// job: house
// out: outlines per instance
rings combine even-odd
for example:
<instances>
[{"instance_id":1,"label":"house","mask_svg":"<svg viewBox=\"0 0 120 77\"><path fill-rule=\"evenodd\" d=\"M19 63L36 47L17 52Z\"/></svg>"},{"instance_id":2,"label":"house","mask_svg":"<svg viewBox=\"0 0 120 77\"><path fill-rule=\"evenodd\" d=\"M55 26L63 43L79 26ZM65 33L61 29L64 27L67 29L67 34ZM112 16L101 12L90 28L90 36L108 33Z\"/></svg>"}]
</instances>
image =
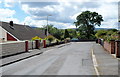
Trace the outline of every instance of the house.
<instances>
[{"instance_id":1,"label":"house","mask_svg":"<svg viewBox=\"0 0 120 77\"><path fill-rule=\"evenodd\" d=\"M45 32L44 30L35 29L27 25L15 24L14 25L13 21L10 21L10 23L4 22L0 22L0 32L1 30L0 35L0 42L5 41L17 41L30 40L34 37L37 36L43 39L44 38L46 37Z\"/></svg>"}]
</instances>

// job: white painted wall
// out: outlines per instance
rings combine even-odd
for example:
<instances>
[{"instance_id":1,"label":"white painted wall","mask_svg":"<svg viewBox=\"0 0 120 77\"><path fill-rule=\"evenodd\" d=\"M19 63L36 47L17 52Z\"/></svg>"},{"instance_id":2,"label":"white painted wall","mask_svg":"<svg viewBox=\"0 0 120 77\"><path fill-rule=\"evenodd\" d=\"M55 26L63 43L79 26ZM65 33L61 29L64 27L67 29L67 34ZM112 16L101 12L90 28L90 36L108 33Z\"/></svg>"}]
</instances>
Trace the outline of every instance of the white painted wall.
<instances>
[{"instance_id":1,"label":"white painted wall","mask_svg":"<svg viewBox=\"0 0 120 77\"><path fill-rule=\"evenodd\" d=\"M5 41L7 41L7 34L5 30L0 26L0 42L2 42L2 39L5 38L4 42ZM0 25L1 25L1 24L0 23Z\"/></svg>"}]
</instances>

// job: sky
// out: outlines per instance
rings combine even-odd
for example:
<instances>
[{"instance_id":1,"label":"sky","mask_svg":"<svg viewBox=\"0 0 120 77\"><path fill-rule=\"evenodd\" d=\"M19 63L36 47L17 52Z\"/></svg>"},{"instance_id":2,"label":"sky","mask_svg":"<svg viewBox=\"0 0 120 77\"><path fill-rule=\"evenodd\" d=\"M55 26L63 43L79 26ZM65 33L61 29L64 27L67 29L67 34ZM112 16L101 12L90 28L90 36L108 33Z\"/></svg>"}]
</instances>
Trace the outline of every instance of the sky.
<instances>
[{"instance_id":1,"label":"sky","mask_svg":"<svg viewBox=\"0 0 120 77\"><path fill-rule=\"evenodd\" d=\"M48 24L52 24L55 27L63 29L70 28L75 28L75 25L73 24L76 20L76 17L84 11L88 10L93 12L97 12L99 14L103 16L103 21L100 27L96 26L96 28L118 28L118 0L53 0L55 1L51 0L0 0L0 21L3 21L8 22L12 20L14 23L19 24L25 24L34 27L42 27L42 26L47 24L47 15L48 17ZM52 16L49 16L50 15Z\"/></svg>"}]
</instances>

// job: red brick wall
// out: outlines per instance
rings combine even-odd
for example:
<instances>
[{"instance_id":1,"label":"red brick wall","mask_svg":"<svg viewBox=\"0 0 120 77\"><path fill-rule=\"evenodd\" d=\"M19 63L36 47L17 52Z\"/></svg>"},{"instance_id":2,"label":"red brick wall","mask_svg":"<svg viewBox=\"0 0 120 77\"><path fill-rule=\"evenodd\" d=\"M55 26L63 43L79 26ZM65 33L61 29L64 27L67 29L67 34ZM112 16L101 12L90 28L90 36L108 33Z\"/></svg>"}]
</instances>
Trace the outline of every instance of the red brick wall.
<instances>
[{"instance_id":1,"label":"red brick wall","mask_svg":"<svg viewBox=\"0 0 120 77\"><path fill-rule=\"evenodd\" d=\"M115 40L111 40L111 54L115 54Z\"/></svg>"},{"instance_id":2,"label":"red brick wall","mask_svg":"<svg viewBox=\"0 0 120 77\"><path fill-rule=\"evenodd\" d=\"M104 47L110 54L111 52L111 44L108 42L104 41Z\"/></svg>"}]
</instances>

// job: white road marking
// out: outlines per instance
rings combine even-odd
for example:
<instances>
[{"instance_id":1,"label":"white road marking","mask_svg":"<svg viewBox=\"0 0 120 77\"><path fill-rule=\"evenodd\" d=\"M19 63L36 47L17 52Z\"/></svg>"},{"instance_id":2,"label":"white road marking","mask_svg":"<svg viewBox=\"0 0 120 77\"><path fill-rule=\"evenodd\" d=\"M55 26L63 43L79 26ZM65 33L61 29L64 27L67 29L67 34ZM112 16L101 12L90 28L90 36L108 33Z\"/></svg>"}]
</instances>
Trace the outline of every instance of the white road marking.
<instances>
[{"instance_id":1,"label":"white road marking","mask_svg":"<svg viewBox=\"0 0 120 77\"><path fill-rule=\"evenodd\" d=\"M95 71L98 77L99 77L100 74L98 70L98 64L96 59L96 55L95 57L94 52L92 48L92 58L94 66Z\"/></svg>"}]
</instances>

